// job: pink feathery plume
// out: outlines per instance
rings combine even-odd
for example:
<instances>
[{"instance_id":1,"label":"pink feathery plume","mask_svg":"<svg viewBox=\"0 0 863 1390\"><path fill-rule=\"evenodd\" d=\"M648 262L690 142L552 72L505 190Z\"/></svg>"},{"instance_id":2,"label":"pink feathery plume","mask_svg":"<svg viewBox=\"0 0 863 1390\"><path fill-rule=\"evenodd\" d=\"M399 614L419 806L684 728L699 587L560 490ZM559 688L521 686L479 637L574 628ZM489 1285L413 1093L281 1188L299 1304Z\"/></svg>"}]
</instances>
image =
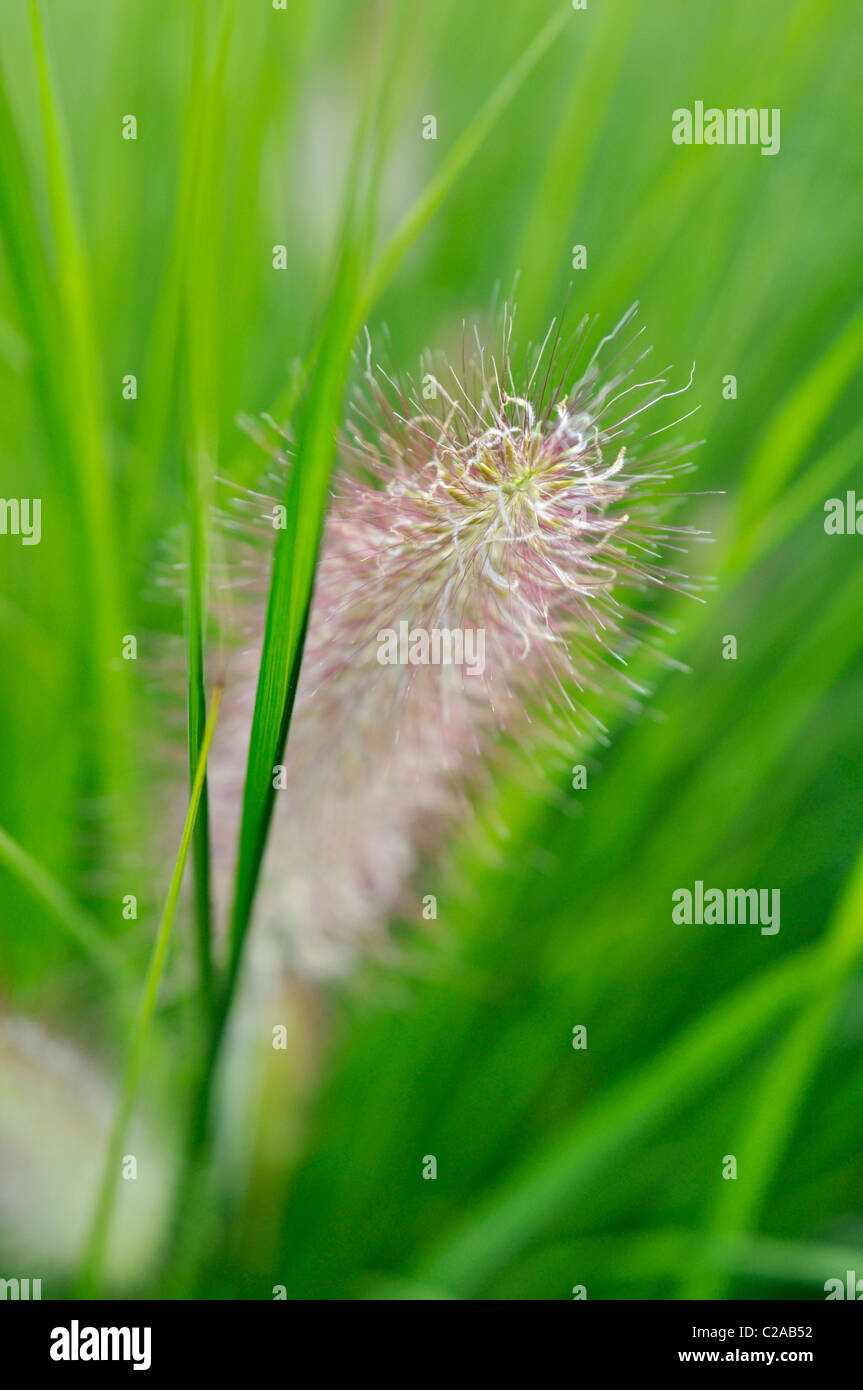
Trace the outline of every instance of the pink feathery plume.
<instances>
[{"instance_id":1,"label":"pink feathery plume","mask_svg":"<svg viewBox=\"0 0 863 1390\"><path fill-rule=\"evenodd\" d=\"M663 377L630 380L647 353L632 352L638 335L621 344L635 308L591 352L587 319L564 347L554 326L518 378L513 364L512 315L504 311L500 352L487 352L477 332L466 336L461 367L428 362L418 385L374 368L368 341L363 379L327 520L298 692L257 908L258 925L301 974L343 971L362 950L386 939L386 922L409 903L408 888L420 860L443 847L506 745L528 751L550 730L603 733L600 719L585 710L581 697L627 679L626 654L656 624L633 605L638 592L659 588L693 592L693 584L668 563L668 555L703 533L664 524L669 482L691 467L680 444L659 445L643 427L644 412L668 395ZM239 813L260 640L235 660L227 694L234 709L210 757L211 807L218 862L227 869Z\"/></svg>"}]
</instances>

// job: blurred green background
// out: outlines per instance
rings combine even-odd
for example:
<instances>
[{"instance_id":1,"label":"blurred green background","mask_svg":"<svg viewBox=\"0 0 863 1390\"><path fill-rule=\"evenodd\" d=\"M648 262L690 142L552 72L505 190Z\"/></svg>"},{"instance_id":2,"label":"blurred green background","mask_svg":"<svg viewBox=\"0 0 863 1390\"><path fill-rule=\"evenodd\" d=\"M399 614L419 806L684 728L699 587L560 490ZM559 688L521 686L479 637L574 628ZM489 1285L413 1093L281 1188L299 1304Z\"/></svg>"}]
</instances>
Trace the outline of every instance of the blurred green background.
<instances>
[{"instance_id":1,"label":"blurred green background","mask_svg":"<svg viewBox=\"0 0 863 1390\"><path fill-rule=\"evenodd\" d=\"M436 932L398 931L402 956L335 989L292 991L293 1056L224 1121L221 1179L228 1210L218 1239L172 1290L204 1297L375 1298L567 1299L582 1284L589 1298L824 1297L824 1280L863 1266L863 982L862 755L863 599L859 537L824 534L824 501L863 484L859 398L863 349L863 121L854 0L590 0L585 11L541 0L374 4L367 0L155 4L7 0L0 24L0 496L42 498L42 544L0 536L0 828L0 953L4 1015L31 1018L115 1077L125 1038L96 959L99 941L127 934L139 977L172 868L152 859L152 824L166 816L166 780L154 763L166 717L159 630L183 630L180 596L153 602L154 575L174 558L190 454L212 473L249 483L262 465L236 418L269 410L286 419L290 386L324 313L352 139L369 81L381 109L362 139L377 162L377 242L409 228L364 317L410 371L425 346L448 346L518 273L518 338L540 338L571 287L571 314L598 313L607 330L636 298L657 366L672 362L682 383L694 358L698 475L679 520L714 530L691 564L717 580L705 604L668 602L669 648L689 672L643 663L654 691L639 722L612 709L610 748L572 750L589 768L588 789L535 800L515 786L476 818L504 825L493 855L481 830L462 836L456 863L425 866L421 887L440 896ZM171 1155L195 1022L178 968L161 1004L142 1109L154 1143ZM781 889L782 931L672 925L670 893L693 882ZM672 144L671 112L695 103L781 109L781 151ZM51 1272L51 1240L30 1248L18 1201L0 1203L0 1274ZM58 1118L37 1136L53 1157L37 1200L61 1221L67 1135ZM164 1288L158 1260L141 1253L116 1286L145 1295ZM75 1257L58 1253L47 1297L69 1288ZM182 670L177 671L175 771L182 788ZM138 663L121 660L123 635L138 635ZM139 897L138 922L122 920L124 893ZM737 1156L737 1181L722 1180L723 1156ZM423 1156L437 1157L437 1181L422 1179ZM587 247L587 269L572 270L573 245ZM737 661L721 658L725 635L737 636ZM9 1152L29 1142L10 1120ZM572 1049L577 1024L587 1026L588 1049ZM136 116L137 140L121 138L125 116ZM427 114L437 117L437 140L422 139Z\"/></svg>"}]
</instances>

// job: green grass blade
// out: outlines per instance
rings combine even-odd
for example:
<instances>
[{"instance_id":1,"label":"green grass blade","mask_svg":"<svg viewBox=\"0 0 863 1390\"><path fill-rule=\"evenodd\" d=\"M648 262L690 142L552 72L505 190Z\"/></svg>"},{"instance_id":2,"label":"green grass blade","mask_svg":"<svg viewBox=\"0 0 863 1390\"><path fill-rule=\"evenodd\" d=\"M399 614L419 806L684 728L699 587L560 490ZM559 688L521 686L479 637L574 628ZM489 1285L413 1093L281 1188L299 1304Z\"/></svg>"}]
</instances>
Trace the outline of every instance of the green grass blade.
<instances>
[{"instance_id":1,"label":"green grass blade","mask_svg":"<svg viewBox=\"0 0 863 1390\"><path fill-rule=\"evenodd\" d=\"M353 340L354 313L362 253L348 240L300 427L285 501L286 523L277 540L247 768L232 925L230 977L236 978L274 803L273 768L281 762L297 686L305 630L335 448L337 432Z\"/></svg>"},{"instance_id":2,"label":"green grass blade","mask_svg":"<svg viewBox=\"0 0 863 1390\"><path fill-rule=\"evenodd\" d=\"M729 1137L728 1150L738 1161L737 1179L719 1183L717 1200L704 1230L718 1237L744 1236L757 1220L798 1115L802 1100L817 1068L836 1005L863 951L863 856L861 852L821 949L826 969L820 988L805 1003L787 1036L770 1057L754 1090L747 1091L745 1117L738 1135ZM681 1296L690 1299L720 1299L726 1296L727 1281L719 1275L696 1274L687 1281Z\"/></svg>"},{"instance_id":3,"label":"green grass blade","mask_svg":"<svg viewBox=\"0 0 863 1390\"><path fill-rule=\"evenodd\" d=\"M234 0L225 0L212 77L205 82L203 27L196 34L196 52L200 55L195 74L195 88L200 107L192 128L196 133L194 167L197 175L191 205L185 274L188 357L188 435L185 477L188 536L188 588L187 605L188 745L190 786L195 784L206 727L206 680L207 576L209 568L208 526L218 441L215 345L217 340L218 238L211 225L210 208L218 199L218 134L220 127L220 99L234 14ZM205 776L193 841L195 919L201 989L208 1010L215 1005L211 936L209 815L207 783Z\"/></svg>"},{"instance_id":4,"label":"green grass blade","mask_svg":"<svg viewBox=\"0 0 863 1390\"><path fill-rule=\"evenodd\" d=\"M62 387L70 455L75 462L85 546L88 554L90 619L85 630L92 635L91 673L101 735L96 744L96 757L102 761L101 789L119 802L128 787L124 755L126 744L126 699L124 681L111 678L110 667L118 658L122 629L124 573L119 557L118 536L106 446L104 417L100 386L101 372L89 273L68 164L65 133L61 122L38 0L30 0L29 7L43 129L52 230L58 265L58 283L63 332L57 339L63 350L54 353L51 367ZM109 842L117 837L112 816L104 829ZM120 861L115 845L114 862Z\"/></svg>"},{"instance_id":5,"label":"green grass blade","mask_svg":"<svg viewBox=\"0 0 863 1390\"><path fill-rule=\"evenodd\" d=\"M816 516L816 525L823 525L823 504L835 491L859 461L863 447L863 426L857 426L820 458L767 509L758 520L738 533L725 562L726 568L735 579L744 577L749 569L762 560L808 517Z\"/></svg>"},{"instance_id":6,"label":"green grass blade","mask_svg":"<svg viewBox=\"0 0 863 1390\"><path fill-rule=\"evenodd\" d=\"M131 554L140 560L147 535L177 389L188 268L195 255L194 230L195 191L198 180L197 163L206 86L206 12L202 6L195 10L190 49L187 104L182 114L185 138L182 151L175 222L158 295L143 379L146 384L148 408L135 418L140 422L134 449L134 485L127 500Z\"/></svg>"},{"instance_id":7,"label":"green grass blade","mask_svg":"<svg viewBox=\"0 0 863 1390\"><path fill-rule=\"evenodd\" d=\"M799 459L814 442L818 433L863 359L863 310L859 310L817 364L780 405L769 422L748 470L746 483L741 499L742 522L748 524L762 516L779 495Z\"/></svg>"},{"instance_id":8,"label":"green grass blade","mask_svg":"<svg viewBox=\"0 0 863 1390\"><path fill-rule=\"evenodd\" d=\"M624 0L620 5L599 9L585 39L579 45L566 104L547 153L513 267L521 273L532 300L544 309L548 304L559 273L561 229L570 224L605 119L615 97L619 75L642 0Z\"/></svg>"},{"instance_id":9,"label":"green grass blade","mask_svg":"<svg viewBox=\"0 0 863 1390\"><path fill-rule=\"evenodd\" d=\"M782 962L741 986L673 1040L654 1061L620 1082L529 1162L421 1263L418 1272L423 1280L459 1295L471 1295L565 1210L575 1195L606 1162L668 1114L687 1097L722 1073L748 1052L802 994L819 984L823 972L818 953L809 951Z\"/></svg>"},{"instance_id":10,"label":"green grass blade","mask_svg":"<svg viewBox=\"0 0 863 1390\"><path fill-rule=\"evenodd\" d=\"M370 209L357 213L363 176L362 143L371 111L368 106L360 120L342 224L338 267L301 415L285 496L285 524L277 535L250 738L238 847L228 964L218 995L191 1112L185 1160L178 1186L171 1254L175 1268L193 1269L198 1255L196 1225L204 1202L202 1172L206 1173L212 1103L222 1044L238 980L274 803L273 769L282 760L295 698L343 398L354 340L355 310L370 228Z\"/></svg>"},{"instance_id":11,"label":"green grass blade","mask_svg":"<svg viewBox=\"0 0 863 1390\"><path fill-rule=\"evenodd\" d=\"M58 381L49 368L51 357L51 325L57 320L51 283L45 272L45 253L40 226L29 190L32 185L17 127L7 93L5 74L0 68L0 234L10 269L10 281L33 356L34 385L46 427L54 438L63 439L67 429L61 402L58 398Z\"/></svg>"},{"instance_id":12,"label":"green grass blade","mask_svg":"<svg viewBox=\"0 0 863 1390\"><path fill-rule=\"evenodd\" d=\"M382 249L362 289L358 306L358 316L361 321L389 283L402 260L443 203L456 182L478 152L500 118L515 98L526 81L563 32L567 23L572 21L572 10L570 6L556 12L505 76L452 147L435 176L398 225Z\"/></svg>"},{"instance_id":13,"label":"green grass blade","mask_svg":"<svg viewBox=\"0 0 863 1390\"><path fill-rule=\"evenodd\" d=\"M4 830L0 828L0 862L40 903L48 909L69 938L116 987L128 982L126 969L121 957L110 939L106 938L99 921L78 904L64 888Z\"/></svg>"},{"instance_id":14,"label":"green grass blade","mask_svg":"<svg viewBox=\"0 0 863 1390\"><path fill-rule=\"evenodd\" d=\"M369 157L370 134L386 114L383 96L390 67L396 59L402 27L398 11L387 35L375 80L369 86L356 131L338 239L337 267L323 326L312 355L313 366L298 424L296 448L285 491L285 525L277 535L250 742L239 839L229 965L223 1010L228 1010L238 973L274 804L273 769L282 759L295 698L344 395L359 318L357 310L372 231L380 167L380 157Z\"/></svg>"},{"instance_id":15,"label":"green grass blade","mask_svg":"<svg viewBox=\"0 0 863 1390\"><path fill-rule=\"evenodd\" d=\"M622 1234L607 1232L566 1243L563 1247L568 1267L579 1271L580 1282L587 1282L589 1294L596 1274L607 1284L627 1287L626 1297L632 1285L664 1283L673 1278L682 1266L696 1261L700 1267L750 1279L762 1279L786 1285L820 1286L838 1270L860 1267L861 1252L853 1247L794 1240L753 1237L702 1239L694 1229L653 1228Z\"/></svg>"},{"instance_id":16,"label":"green grass blade","mask_svg":"<svg viewBox=\"0 0 863 1390\"><path fill-rule=\"evenodd\" d=\"M127 1057L119 1102L109 1140L104 1173L95 1209L78 1289L79 1297L97 1297L109 1237L122 1156L143 1070L153 1016L172 934L174 917L204 784L207 760L218 715L222 692L218 686L213 693L208 720L184 826L165 905L153 949Z\"/></svg>"},{"instance_id":17,"label":"green grass blade","mask_svg":"<svg viewBox=\"0 0 863 1390\"><path fill-rule=\"evenodd\" d=\"M407 212L379 253L363 282L351 312L354 337L370 311L387 288L402 262L513 101L524 84L560 35L571 16L569 8L557 12L503 79L450 150L438 172ZM292 381L270 410L276 418L291 417L302 392L307 385L322 345L320 338L314 344ZM387 117L386 103L382 102L379 118L383 123Z\"/></svg>"}]
</instances>

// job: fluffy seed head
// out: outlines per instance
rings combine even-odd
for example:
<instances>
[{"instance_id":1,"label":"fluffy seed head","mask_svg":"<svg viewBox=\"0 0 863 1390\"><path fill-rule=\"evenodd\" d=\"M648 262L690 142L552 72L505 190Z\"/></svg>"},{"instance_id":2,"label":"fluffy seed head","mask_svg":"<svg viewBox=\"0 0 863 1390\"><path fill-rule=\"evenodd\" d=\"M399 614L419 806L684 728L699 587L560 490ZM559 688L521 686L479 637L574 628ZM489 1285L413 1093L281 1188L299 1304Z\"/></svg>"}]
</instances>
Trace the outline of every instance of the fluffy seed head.
<instances>
[{"instance_id":1,"label":"fluffy seed head","mask_svg":"<svg viewBox=\"0 0 863 1390\"><path fill-rule=\"evenodd\" d=\"M506 746L526 747L552 728L568 754L586 727L602 735L601 719L585 698L626 677L626 654L659 626L635 605L637 591L693 587L667 560L694 531L665 524L670 482L689 465L682 445L653 443L669 426L645 433L641 417L669 392L663 375L641 379L633 310L596 346L586 319L565 346L555 325L519 373L514 362L511 315L504 311L500 347L488 352L476 331L465 331L460 365L426 360L418 383L375 367L367 339L362 386L354 405L327 523L286 762L287 787L279 793L259 910L301 971L344 969L361 947L380 939L388 917L412 909L405 892L419 861L439 848ZM213 750L214 821L234 831L244 763L235 732ZM235 671L237 725L248 729L257 656L255 645Z\"/></svg>"}]
</instances>

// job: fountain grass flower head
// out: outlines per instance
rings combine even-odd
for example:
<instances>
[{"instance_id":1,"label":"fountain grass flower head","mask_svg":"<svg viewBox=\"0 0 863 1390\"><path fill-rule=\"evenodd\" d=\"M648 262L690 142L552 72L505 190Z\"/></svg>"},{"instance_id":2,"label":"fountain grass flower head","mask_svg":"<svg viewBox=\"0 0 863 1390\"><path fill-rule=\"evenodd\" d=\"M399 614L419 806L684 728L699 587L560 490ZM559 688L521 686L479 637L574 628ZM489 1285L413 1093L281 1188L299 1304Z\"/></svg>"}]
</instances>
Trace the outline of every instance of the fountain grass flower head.
<instances>
[{"instance_id":1,"label":"fountain grass flower head","mask_svg":"<svg viewBox=\"0 0 863 1390\"><path fill-rule=\"evenodd\" d=\"M486 349L477 330L465 328L459 365L426 357L418 382L377 366L369 337L325 530L298 692L258 906L267 935L301 972L344 971L361 951L387 941L386 924L396 913L418 915L409 892L418 863L444 846L504 760L542 750L546 778L556 772L549 749L566 762L586 737L603 739L602 705L615 687L635 698L645 693L629 678L627 660L637 642L655 639L663 627L649 612L651 591L695 588L669 559L702 534L664 521L692 446L668 440L668 423L644 430L644 416L662 399L680 393L643 370L633 309L600 341L588 319L566 340L556 324L517 369L511 313L503 311L499 347ZM233 708L211 757L212 818L233 836L241 798L244 749L254 698L258 643L253 642L233 671ZM239 501L260 512L259 494Z\"/></svg>"}]
</instances>

